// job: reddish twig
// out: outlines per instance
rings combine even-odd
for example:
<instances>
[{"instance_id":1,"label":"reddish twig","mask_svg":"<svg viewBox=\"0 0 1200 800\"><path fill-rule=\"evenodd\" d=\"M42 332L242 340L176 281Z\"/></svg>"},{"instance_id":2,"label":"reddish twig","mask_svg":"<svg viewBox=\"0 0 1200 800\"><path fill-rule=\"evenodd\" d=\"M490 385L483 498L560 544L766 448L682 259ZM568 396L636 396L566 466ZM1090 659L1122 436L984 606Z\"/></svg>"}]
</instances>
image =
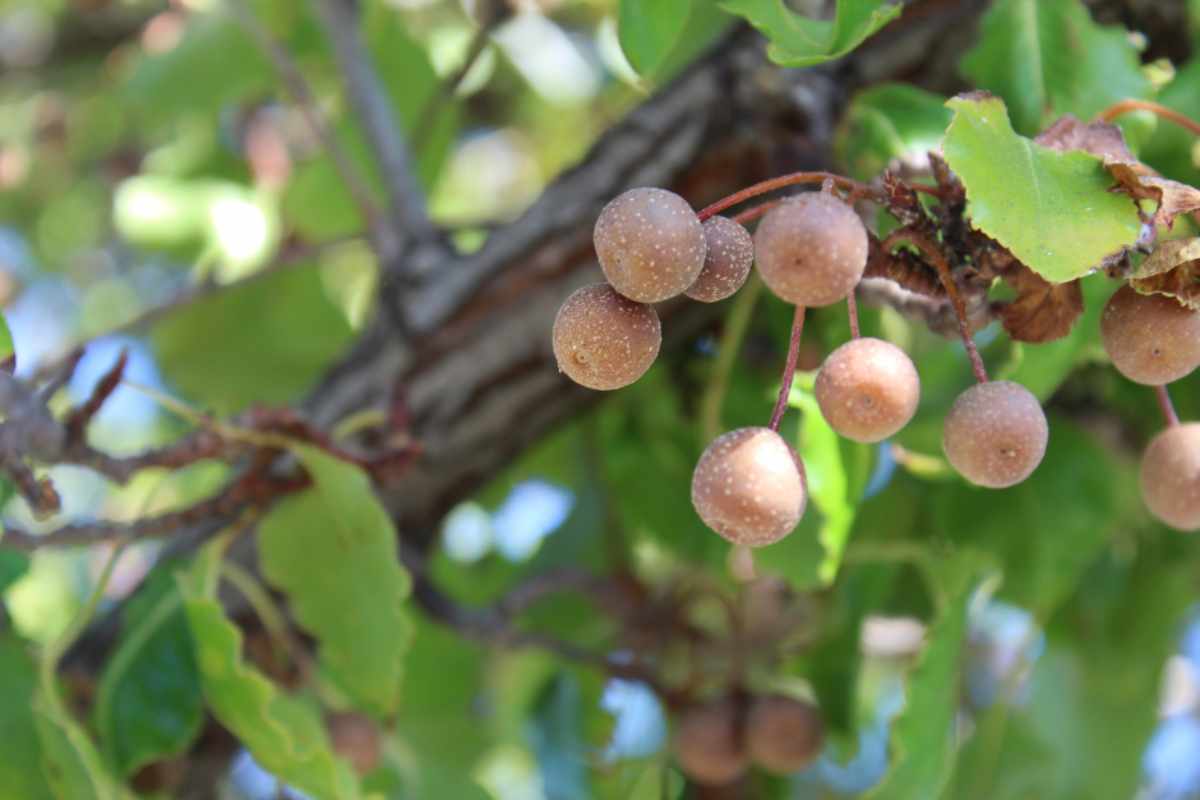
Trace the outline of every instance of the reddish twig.
<instances>
[{"instance_id":1,"label":"reddish twig","mask_svg":"<svg viewBox=\"0 0 1200 800\"><path fill-rule=\"evenodd\" d=\"M955 312L961 337L971 363L974 374L979 384L988 382L986 369L970 331L967 316L966 307L948 262L941 250L918 232L907 228L902 228L893 232L883 241L882 246L885 252L890 252L899 242L907 243L919 250L928 262L932 263L946 292L950 299Z\"/></svg>"},{"instance_id":2,"label":"reddish twig","mask_svg":"<svg viewBox=\"0 0 1200 800\"><path fill-rule=\"evenodd\" d=\"M698 217L703 221L731 207L758 196L786 187L809 184L820 184L829 180L841 188L860 193L864 196L873 196L878 193L867 185L849 178L826 172L797 172L784 175L754 184L709 205L698 212Z\"/></svg>"},{"instance_id":3,"label":"reddish twig","mask_svg":"<svg viewBox=\"0 0 1200 800\"><path fill-rule=\"evenodd\" d=\"M805 306L796 306L792 325L788 351L782 376L780 390L768 427L773 431L778 431L784 413L787 407L799 355L799 351L805 315Z\"/></svg>"},{"instance_id":4,"label":"reddish twig","mask_svg":"<svg viewBox=\"0 0 1200 800\"><path fill-rule=\"evenodd\" d=\"M1180 421L1166 385L1159 385L1154 387L1156 398L1166 424L1169 427L1180 425Z\"/></svg>"},{"instance_id":5,"label":"reddish twig","mask_svg":"<svg viewBox=\"0 0 1200 800\"><path fill-rule=\"evenodd\" d=\"M61 511L61 498L51 481L47 478L38 478L30 467L18 457L9 455L0 462L0 469L11 481L16 491L28 504L36 518L45 518Z\"/></svg>"},{"instance_id":6,"label":"reddish twig","mask_svg":"<svg viewBox=\"0 0 1200 800\"><path fill-rule=\"evenodd\" d=\"M785 201L781 200L769 200L751 208L739 212L731 217L732 220L740 224L744 225L757 220Z\"/></svg>"},{"instance_id":7,"label":"reddish twig","mask_svg":"<svg viewBox=\"0 0 1200 800\"><path fill-rule=\"evenodd\" d=\"M1200 123L1184 114L1161 104L1149 100L1128 99L1118 102L1105 109L1097 115L1096 119L1105 122L1110 122L1125 114L1137 111L1148 111L1185 129L1194 135L1200 136Z\"/></svg>"},{"instance_id":8,"label":"reddish twig","mask_svg":"<svg viewBox=\"0 0 1200 800\"><path fill-rule=\"evenodd\" d=\"M128 350L123 348L118 358L111 368L98 381L88 399L70 413L64 423L66 430L68 443L85 441L87 426L120 384L128 361Z\"/></svg>"},{"instance_id":9,"label":"reddish twig","mask_svg":"<svg viewBox=\"0 0 1200 800\"><path fill-rule=\"evenodd\" d=\"M852 340L860 338L860 324L856 297L857 287L847 295L847 312L851 336Z\"/></svg>"}]
</instances>

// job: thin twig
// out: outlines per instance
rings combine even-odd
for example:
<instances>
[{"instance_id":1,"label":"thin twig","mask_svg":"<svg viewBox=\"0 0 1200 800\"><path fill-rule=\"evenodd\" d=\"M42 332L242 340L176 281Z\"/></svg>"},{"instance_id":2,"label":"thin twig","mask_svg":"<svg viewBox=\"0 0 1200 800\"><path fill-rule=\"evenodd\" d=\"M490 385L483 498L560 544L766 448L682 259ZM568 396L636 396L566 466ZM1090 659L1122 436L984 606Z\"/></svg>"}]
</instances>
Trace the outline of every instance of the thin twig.
<instances>
[{"instance_id":1,"label":"thin twig","mask_svg":"<svg viewBox=\"0 0 1200 800\"><path fill-rule=\"evenodd\" d=\"M1185 129L1195 135L1200 136L1200 123L1184 114L1161 104L1149 100L1126 99L1110 106L1098 114L1096 118L1101 121L1110 122L1125 114L1137 111L1148 111Z\"/></svg>"},{"instance_id":2,"label":"thin twig","mask_svg":"<svg viewBox=\"0 0 1200 800\"><path fill-rule=\"evenodd\" d=\"M376 242L384 250L378 254L387 267L401 251L405 235L426 238L433 230L407 145L398 123L397 115L383 83L368 54L360 35L360 19L354 3L349 0L311 0L332 46L350 102L357 114L369 145L381 171L395 227L392 231L395 241Z\"/></svg>"},{"instance_id":3,"label":"thin twig","mask_svg":"<svg viewBox=\"0 0 1200 800\"><path fill-rule=\"evenodd\" d=\"M890 252L898 243L905 242L918 249L937 271L939 278L949 297L955 312L961 337L971 363L974 375L979 383L988 383L988 378L986 369L970 331L966 307L948 262L938 247L929 242L918 232L903 228L895 231L886 238L881 245L885 252Z\"/></svg>"},{"instance_id":4,"label":"thin twig","mask_svg":"<svg viewBox=\"0 0 1200 800\"><path fill-rule=\"evenodd\" d=\"M466 55L461 65L445 77L429 95L423 104L417 116L411 139L413 153L422 153L446 105L478 60L486 50L491 34L497 23L507 17L498 15L476 29L468 46Z\"/></svg>"},{"instance_id":5,"label":"thin twig","mask_svg":"<svg viewBox=\"0 0 1200 800\"><path fill-rule=\"evenodd\" d=\"M860 338L860 324L856 297L857 287L854 287L847 296L847 311L850 330L852 339L856 339Z\"/></svg>"},{"instance_id":6,"label":"thin twig","mask_svg":"<svg viewBox=\"0 0 1200 800\"><path fill-rule=\"evenodd\" d=\"M740 224L745 225L760 218L770 211L784 202L782 199L766 201L756 206L733 215L732 220Z\"/></svg>"},{"instance_id":7,"label":"thin twig","mask_svg":"<svg viewBox=\"0 0 1200 800\"><path fill-rule=\"evenodd\" d=\"M1170 427L1179 425L1180 421L1166 385L1156 385L1154 389L1158 404L1164 418L1165 423Z\"/></svg>"},{"instance_id":8,"label":"thin twig","mask_svg":"<svg viewBox=\"0 0 1200 800\"><path fill-rule=\"evenodd\" d=\"M313 133L331 157L334 166L369 227L373 232L381 223L381 217L366 180L325 120L313 91L297 65L286 50L257 18L246 0L227 0L228 5L241 26L254 38L258 46L270 59L281 80L297 104Z\"/></svg>"},{"instance_id":9,"label":"thin twig","mask_svg":"<svg viewBox=\"0 0 1200 800\"><path fill-rule=\"evenodd\" d=\"M779 393L768 427L773 431L778 431L780 423L787 407L798 359L805 315L805 307L797 305L795 311L792 326L788 350Z\"/></svg>"},{"instance_id":10,"label":"thin twig","mask_svg":"<svg viewBox=\"0 0 1200 800\"><path fill-rule=\"evenodd\" d=\"M808 184L821 184L829 180L839 187L860 193L864 196L877 196L878 192L867 185L849 178L822 171L815 172L800 172L790 173L754 184L709 205L697 213L702 222L724 210L758 196L786 187Z\"/></svg>"}]
</instances>

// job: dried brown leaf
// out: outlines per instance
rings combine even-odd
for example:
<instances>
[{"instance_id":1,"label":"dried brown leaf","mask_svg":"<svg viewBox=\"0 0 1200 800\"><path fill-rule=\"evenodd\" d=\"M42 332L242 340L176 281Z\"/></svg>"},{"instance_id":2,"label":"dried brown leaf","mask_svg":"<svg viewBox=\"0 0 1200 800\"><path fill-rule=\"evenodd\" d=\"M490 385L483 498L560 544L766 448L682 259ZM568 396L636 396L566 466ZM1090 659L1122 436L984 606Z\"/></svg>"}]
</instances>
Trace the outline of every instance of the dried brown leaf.
<instances>
[{"instance_id":1,"label":"dried brown leaf","mask_svg":"<svg viewBox=\"0 0 1200 800\"><path fill-rule=\"evenodd\" d=\"M1001 308L1001 318L1005 329L1013 339L1024 342L1041 343L1057 340L1067 335L1083 310L1083 297L1079 280L1058 284L1050 283L1019 262L1004 275L1005 281L1017 292L1017 298Z\"/></svg>"},{"instance_id":2,"label":"dried brown leaf","mask_svg":"<svg viewBox=\"0 0 1200 800\"><path fill-rule=\"evenodd\" d=\"M1130 285L1140 292L1163 294L1174 298L1193 310L1200 310L1200 237L1163 241L1138 267L1130 281Z\"/></svg>"},{"instance_id":3,"label":"dried brown leaf","mask_svg":"<svg viewBox=\"0 0 1200 800\"><path fill-rule=\"evenodd\" d=\"M1048 148L1061 151L1082 150L1108 161L1123 163L1137 162L1127 145L1120 128L1114 124L1102 122L1083 123L1072 115L1063 115L1033 140L1038 144Z\"/></svg>"}]
</instances>

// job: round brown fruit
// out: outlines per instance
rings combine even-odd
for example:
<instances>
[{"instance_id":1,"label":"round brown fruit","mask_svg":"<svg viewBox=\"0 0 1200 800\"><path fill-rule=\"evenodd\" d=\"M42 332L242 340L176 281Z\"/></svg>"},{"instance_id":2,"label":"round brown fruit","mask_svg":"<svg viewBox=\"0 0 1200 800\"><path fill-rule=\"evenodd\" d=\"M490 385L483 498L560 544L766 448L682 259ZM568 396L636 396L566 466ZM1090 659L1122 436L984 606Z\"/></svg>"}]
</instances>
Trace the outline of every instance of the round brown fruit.
<instances>
[{"instance_id":1,"label":"round brown fruit","mask_svg":"<svg viewBox=\"0 0 1200 800\"><path fill-rule=\"evenodd\" d=\"M1187 423L1168 427L1153 438L1143 455L1140 474L1142 493L1145 504L1154 516L1171 527L1186 531L1200 530L1200 423Z\"/></svg>"},{"instance_id":2,"label":"round brown fruit","mask_svg":"<svg viewBox=\"0 0 1200 800\"><path fill-rule=\"evenodd\" d=\"M1102 314L1100 328L1103 345L1115 368L1130 380L1147 385L1162 385L1184 377L1200 365L1200 314L1190 310L1172 298L1161 294L1142 295L1126 284L1111 296Z\"/></svg>"},{"instance_id":3,"label":"round brown fruit","mask_svg":"<svg viewBox=\"0 0 1200 800\"><path fill-rule=\"evenodd\" d=\"M849 205L826 193L807 193L782 203L764 216L753 237L755 259L759 272L769 289L786 302L804 306L826 306L846 298L862 278L868 255L868 237L862 221Z\"/></svg>"},{"instance_id":4,"label":"round brown fruit","mask_svg":"<svg viewBox=\"0 0 1200 800\"><path fill-rule=\"evenodd\" d=\"M552 338L553 350L560 370L577 383L591 389L612 390L631 384L643 375L654 362L661 344L661 327L657 314L651 306L631 301L615 292L609 285L601 283L580 288L570 295L560 308L553 325Z\"/></svg>"},{"instance_id":5,"label":"round brown fruit","mask_svg":"<svg viewBox=\"0 0 1200 800\"><path fill-rule=\"evenodd\" d=\"M807 497L806 473L801 459L779 434L767 428L749 427L725 433L713 441L700 457L693 475L691 495L693 504L701 519L712 529L731 542L755 547L770 544L784 537L794 529L804 513Z\"/></svg>"},{"instance_id":6,"label":"round brown fruit","mask_svg":"<svg viewBox=\"0 0 1200 800\"><path fill-rule=\"evenodd\" d=\"M808 702L785 696L769 696L758 699L752 707L746 724L747 750L752 760L769 771L781 774L790 774L805 768L820 754L824 739L824 725L817 708Z\"/></svg>"},{"instance_id":7,"label":"round brown fruit","mask_svg":"<svg viewBox=\"0 0 1200 800\"><path fill-rule=\"evenodd\" d=\"M872 443L888 438L900 430L911 420L917 409L920 393L920 382L914 363L901 349L890 343L876 338L865 337L852 340L837 348L827 357L816 378L814 393L825 419L836 432L854 441Z\"/></svg>"},{"instance_id":8,"label":"round brown fruit","mask_svg":"<svg viewBox=\"0 0 1200 800\"><path fill-rule=\"evenodd\" d=\"M1048 442L1048 424L1040 404L1035 396L1020 384L1007 381L993 381L972 386L958 397L944 420L943 447L949 462L962 475L975 484L991 488L1003 488L1017 484L1030 475L1042 460Z\"/></svg>"},{"instance_id":9,"label":"round brown fruit","mask_svg":"<svg viewBox=\"0 0 1200 800\"><path fill-rule=\"evenodd\" d=\"M699 277L685 293L689 298L703 302L716 302L730 297L743 286L749 275L754 259L753 239L742 225L726 217L716 216L703 223L707 247L704 265Z\"/></svg>"},{"instance_id":10,"label":"round brown fruit","mask_svg":"<svg viewBox=\"0 0 1200 800\"><path fill-rule=\"evenodd\" d=\"M683 712L678 721L673 741L673 749L682 771L690 778L701 784L720 785L734 781L747 769L748 762L741 735L735 706L730 701L719 701L705 705L692 707Z\"/></svg>"},{"instance_id":11,"label":"round brown fruit","mask_svg":"<svg viewBox=\"0 0 1200 800\"><path fill-rule=\"evenodd\" d=\"M608 203L601 212L594 229L594 243L599 261L606 278L616 291L628 298L643 303L659 302L681 294L696 281L703 267L706 253L706 241L703 227L690 205L679 195L659 188L637 188L626 191Z\"/></svg>"}]
</instances>

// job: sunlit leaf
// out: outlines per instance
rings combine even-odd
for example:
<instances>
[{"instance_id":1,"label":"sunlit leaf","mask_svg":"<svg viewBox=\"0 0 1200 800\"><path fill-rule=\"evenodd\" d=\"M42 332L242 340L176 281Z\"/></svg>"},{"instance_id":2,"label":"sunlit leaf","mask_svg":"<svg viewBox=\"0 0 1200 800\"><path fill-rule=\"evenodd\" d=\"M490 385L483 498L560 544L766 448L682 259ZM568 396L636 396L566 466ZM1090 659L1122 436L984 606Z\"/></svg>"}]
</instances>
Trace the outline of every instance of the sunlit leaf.
<instances>
[{"instance_id":1,"label":"sunlit leaf","mask_svg":"<svg viewBox=\"0 0 1200 800\"><path fill-rule=\"evenodd\" d=\"M399 562L397 537L389 516L373 492L369 478L361 469L310 446L295 444L292 448L314 480L314 487L277 504L260 524L258 539L260 559L265 578L286 595L299 624L317 638L319 662L339 686L362 708L382 717L395 711L399 697L404 654L412 634L403 606L409 590L409 577Z\"/></svg>"},{"instance_id":2,"label":"sunlit leaf","mask_svg":"<svg viewBox=\"0 0 1200 800\"><path fill-rule=\"evenodd\" d=\"M360 797L357 781L349 765L332 755L326 731L316 710L303 700L285 694L261 673L241 659L242 637L236 626L227 619L218 601L200 589L205 579L180 575L179 583L207 704L213 715L243 743L260 764L283 781L317 797L339 800Z\"/></svg>"},{"instance_id":3,"label":"sunlit leaf","mask_svg":"<svg viewBox=\"0 0 1200 800\"><path fill-rule=\"evenodd\" d=\"M1080 151L1060 152L1045 148L1013 132L1003 101L987 95L963 95L947 101L955 116L942 143L946 160L966 187L969 217L974 225L997 240L1034 271L1051 282L1063 282L1082 276L1099 264L1103 258L1135 243L1141 228L1136 205L1127 197L1107 191L1114 183L1098 158Z\"/></svg>"}]
</instances>

